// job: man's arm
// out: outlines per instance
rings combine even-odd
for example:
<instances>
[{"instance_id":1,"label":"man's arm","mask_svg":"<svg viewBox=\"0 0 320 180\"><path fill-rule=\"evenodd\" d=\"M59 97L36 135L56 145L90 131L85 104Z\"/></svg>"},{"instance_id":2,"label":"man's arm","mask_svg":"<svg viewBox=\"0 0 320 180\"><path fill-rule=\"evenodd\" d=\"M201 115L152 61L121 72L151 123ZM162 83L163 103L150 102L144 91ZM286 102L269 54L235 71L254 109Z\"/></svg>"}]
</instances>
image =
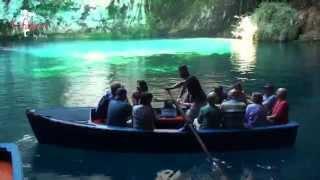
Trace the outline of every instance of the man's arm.
<instances>
[{"instance_id":1,"label":"man's arm","mask_svg":"<svg viewBox=\"0 0 320 180\"><path fill-rule=\"evenodd\" d=\"M186 87L184 85L181 90L178 98L181 99L183 95L184 95L186 91Z\"/></svg>"},{"instance_id":2,"label":"man's arm","mask_svg":"<svg viewBox=\"0 0 320 180\"><path fill-rule=\"evenodd\" d=\"M165 88L167 91L178 88L182 87L182 89L181 90L177 101L179 101L185 93L186 91L186 87L184 85L186 81L182 81L180 82L179 82L174 85L170 87Z\"/></svg>"},{"instance_id":3,"label":"man's arm","mask_svg":"<svg viewBox=\"0 0 320 180\"><path fill-rule=\"evenodd\" d=\"M271 122L274 122L277 116L277 114L272 114L274 115L267 116L267 120Z\"/></svg>"},{"instance_id":4,"label":"man's arm","mask_svg":"<svg viewBox=\"0 0 320 180\"><path fill-rule=\"evenodd\" d=\"M198 123L201 124L202 123L204 118L204 114L203 110L200 110L200 112L197 118L198 119Z\"/></svg>"},{"instance_id":5,"label":"man's arm","mask_svg":"<svg viewBox=\"0 0 320 180\"><path fill-rule=\"evenodd\" d=\"M286 103L282 104L280 108L273 114L269 116L267 116L267 120L273 122L278 118L280 118L280 116L288 110L288 105L289 104Z\"/></svg>"},{"instance_id":6,"label":"man's arm","mask_svg":"<svg viewBox=\"0 0 320 180\"><path fill-rule=\"evenodd\" d=\"M165 88L166 90L170 90L182 87L184 85L185 81L180 81L182 82L179 82L172 86Z\"/></svg>"}]
</instances>

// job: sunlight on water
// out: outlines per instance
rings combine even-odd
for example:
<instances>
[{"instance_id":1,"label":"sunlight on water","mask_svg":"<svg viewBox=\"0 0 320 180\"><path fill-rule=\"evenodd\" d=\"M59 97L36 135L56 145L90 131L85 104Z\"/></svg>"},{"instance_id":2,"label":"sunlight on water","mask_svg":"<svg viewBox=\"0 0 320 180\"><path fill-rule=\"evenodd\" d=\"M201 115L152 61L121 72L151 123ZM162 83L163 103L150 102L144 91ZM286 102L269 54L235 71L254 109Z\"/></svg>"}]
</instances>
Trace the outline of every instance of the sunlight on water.
<instances>
[{"instance_id":1,"label":"sunlight on water","mask_svg":"<svg viewBox=\"0 0 320 180\"><path fill-rule=\"evenodd\" d=\"M246 78L250 80L244 82L245 92L259 91L265 82L274 82L277 87L287 87L290 91L288 99L290 103L290 116L301 124L295 149L283 149L213 153L213 156L225 161L225 165L221 165L228 180L239 179L319 179L319 173L318 168L320 147L314 137L319 136L318 125L320 94L320 78L319 43L287 43L280 45L269 43L256 45L236 40L210 39L176 39L174 40L109 41L84 41L30 42L9 43L4 47L0 48L0 119L1 141L8 141L17 143L22 154L25 179L31 180L84 179L163 179L167 177L181 179L214 179L203 154L144 154L104 152L65 148L53 146L39 145L26 118L24 113L27 108L40 108L70 106L89 106L96 105L99 99L112 82L120 82L126 85L129 96L136 88L136 80L143 79L148 82L150 90L156 98L163 99L168 97L163 88L180 80L176 68L183 64L187 64L193 75L197 76L206 92L211 91L214 86L221 85L229 86L239 78Z\"/></svg>"},{"instance_id":2,"label":"sunlight on water","mask_svg":"<svg viewBox=\"0 0 320 180\"><path fill-rule=\"evenodd\" d=\"M101 41L71 41L53 42L39 43L31 45L18 46L13 48L5 48L6 51L11 51L27 55L33 58L40 59L38 64L42 64L42 59L51 62L49 66L41 66L32 69L32 74L36 77L45 78L53 76L74 75L74 76L83 75L90 69L101 70L106 65L123 65L131 63L138 63L144 61L144 57L158 56L163 55L171 55L180 56L187 59L193 56L201 56L230 54L233 40L227 39L201 38L196 38L192 39L178 39L156 40L149 40L111 41L107 40ZM166 67L154 67L153 71L163 72L169 69Z\"/></svg>"},{"instance_id":3,"label":"sunlight on water","mask_svg":"<svg viewBox=\"0 0 320 180\"><path fill-rule=\"evenodd\" d=\"M67 84L62 100L68 106L76 105L80 106L89 105L95 105L99 98L114 79L111 77L118 77L123 75L132 77L128 79L122 78L121 83L125 84L130 87L135 87L135 80L145 78L145 74L159 74L176 73L177 64L188 63L198 57L223 56L233 56L241 62L235 62L239 67L240 72L249 71L253 61L255 61L252 49L254 46L248 46L237 40L227 39L203 38L195 38L191 39L175 39L153 40L121 40L117 41L103 40L71 41L43 42L31 44L19 45L13 48L4 49L19 54L26 60L20 68L15 68L20 71L21 76L30 75L35 78L39 78L44 79L54 77L69 77L64 80ZM175 56L170 61L163 59L155 63L151 61L157 61L157 57L165 58L165 56ZM109 70L112 65L121 68L116 71ZM30 63L37 64L30 69L24 69ZM243 53L242 48L246 48L248 54ZM218 59L210 58L210 62ZM83 77L81 78L71 78L73 77ZM84 102L83 97L87 97ZM27 59L33 59L31 62Z\"/></svg>"},{"instance_id":4,"label":"sunlight on water","mask_svg":"<svg viewBox=\"0 0 320 180\"><path fill-rule=\"evenodd\" d=\"M230 53L231 40L225 39L201 38L196 38L192 39L179 39L157 40L145 40L115 41L80 41L58 42L46 43L42 45L41 44L31 47L18 47L11 50L26 53L36 57L57 58L76 58L89 60L93 58L103 59L115 57L141 57L165 54L195 54L200 55L223 54Z\"/></svg>"},{"instance_id":5,"label":"sunlight on water","mask_svg":"<svg viewBox=\"0 0 320 180\"><path fill-rule=\"evenodd\" d=\"M257 48L253 41L247 40L234 40L232 43L232 55L231 57L233 61L237 61L235 62L233 62L238 69L238 71L245 74L246 73L252 72L253 68L255 68L256 58L256 48Z\"/></svg>"}]
</instances>

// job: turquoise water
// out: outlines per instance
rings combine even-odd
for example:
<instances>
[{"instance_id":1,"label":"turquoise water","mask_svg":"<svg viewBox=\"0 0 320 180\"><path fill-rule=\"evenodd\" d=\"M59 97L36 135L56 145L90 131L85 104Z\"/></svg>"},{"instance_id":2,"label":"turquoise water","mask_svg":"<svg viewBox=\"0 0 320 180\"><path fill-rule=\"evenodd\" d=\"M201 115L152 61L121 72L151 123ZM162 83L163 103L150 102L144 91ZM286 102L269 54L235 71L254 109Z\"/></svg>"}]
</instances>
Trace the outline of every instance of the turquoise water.
<instances>
[{"instance_id":1,"label":"turquoise water","mask_svg":"<svg viewBox=\"0 0 320 180\"><path fill-rule=\"evenodd\" d=\"M320 136L318 129L318 106L320 102L320 43L301 43L279 44L267 43L257 46L249 42L224 39L197 38L193 39L146 40L116 41L60 41L40 42L8 43L0 45L0 141L7 141L16 142L21 150L23 158L25 175L26 179L68 179L155 179L164 176L199 179L208 179L212 174L208 167L203 154L152 154L112 153L81 150L50 146L38 145L24 114L25 108L32 108L62 106L94 106L100 97L111 82L119 81L125 84L130 93L135 90L135 81L142 78L148 81L152 91L158 99L167 97L162 88L179 80L176 69L179 65L187 64L193 74L197 75L207 92L219 83L228 86L234 82L239 80L243 81L247 92L261 90L261 86L267 82L274 82L277 87L285 87L289 88L290 118L301 124L295 148L267 150L213 153L215 157L226 161L227 165L222 167L226 176L230 179L240 179L246 175L251 175L256 179L320 179L320 174L317 169L320 159L320 145L316 138Z\"/></svg>"}]
</instances>

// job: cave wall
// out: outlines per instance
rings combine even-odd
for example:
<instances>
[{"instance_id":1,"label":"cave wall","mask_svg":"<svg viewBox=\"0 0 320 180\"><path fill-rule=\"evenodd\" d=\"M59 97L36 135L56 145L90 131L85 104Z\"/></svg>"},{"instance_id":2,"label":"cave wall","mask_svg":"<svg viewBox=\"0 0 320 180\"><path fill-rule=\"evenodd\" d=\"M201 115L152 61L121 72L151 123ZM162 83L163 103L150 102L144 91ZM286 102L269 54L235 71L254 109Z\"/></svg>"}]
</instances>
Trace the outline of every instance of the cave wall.
<instances>
[{"instance_id":1,"label":"cave wall","mask_svg":"<svg viewBox=\"0 0 320 180\"><path fill-rule=\"evenodd\" d=\"M124 31L128 32L132 29L148 29L145 11L145 0L99 0L95 1L77 0L10 0L8 1L0 0L0 35L4 35L8 36L13 35L18 35L22 33L24 21L28 21L30 31L29 34L60 34L65 33L69 34L76 33L108 33L115 32L120 33Z\"/></svg>"},{"instance_id":2,"label":"cave wall","mask_svg":"<svg viewBox=\"0 0 320 180\"><path fill-rule=\"evenodd\" d=\"M235 16L254 8L257 0L165 0L98 0L94 1L78 0L0 0L0 36L12 36L22 34L22 30L23 18L28 14L31 26L29 34L34 35L45 34L60 34L65 33L69 34L82 33L94 33L117 34L120 36L154 36L158 37L165 36L228 36L227 30L235 19Z\"/></svg>"},{"instance_id":3,"label":"cave wall","mask_svg":"<svg viewBox=\"0 0 320 180\"><path fill-rule=\"evenodd\" d=\"M140 37L175 37L208 36L231 37L231 33L232 26L237 20L237 16L252 12L263 0L97 0L93 1L81 0L0 0L0 36L4 37L16 36L21 37L23 33L23 23L27 14L29 25L29 30L28 35L37 37L60 34L63 36L77 36L81 34L99 34L103 37L129 38ZM304 9L315 6L320 4L318 0L288 0L293 6L299 9ZM304 15L302 19L312 18L308 15Z\"/></svg>"}]
</instances>

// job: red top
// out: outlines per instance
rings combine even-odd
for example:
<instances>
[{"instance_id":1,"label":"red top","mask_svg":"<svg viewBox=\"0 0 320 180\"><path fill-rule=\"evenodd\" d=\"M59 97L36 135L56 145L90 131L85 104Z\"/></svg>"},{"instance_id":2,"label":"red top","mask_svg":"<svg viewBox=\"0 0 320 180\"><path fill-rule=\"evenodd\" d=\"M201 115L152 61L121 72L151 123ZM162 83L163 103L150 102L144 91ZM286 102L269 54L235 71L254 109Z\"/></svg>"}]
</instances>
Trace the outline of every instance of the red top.
<instances>
[{"instance_id":1,"label":"red top","mask_svg":"<svg viewBox=\"0 0 320 180\"><path fill-rule=\"evenodd\" d=\"M272 110L272 115L275 116L275 123L278 124L284 124L288 123L288 114L289 106L287 101L285 100L277 100Z\"/></svg>"}]
</instances>

